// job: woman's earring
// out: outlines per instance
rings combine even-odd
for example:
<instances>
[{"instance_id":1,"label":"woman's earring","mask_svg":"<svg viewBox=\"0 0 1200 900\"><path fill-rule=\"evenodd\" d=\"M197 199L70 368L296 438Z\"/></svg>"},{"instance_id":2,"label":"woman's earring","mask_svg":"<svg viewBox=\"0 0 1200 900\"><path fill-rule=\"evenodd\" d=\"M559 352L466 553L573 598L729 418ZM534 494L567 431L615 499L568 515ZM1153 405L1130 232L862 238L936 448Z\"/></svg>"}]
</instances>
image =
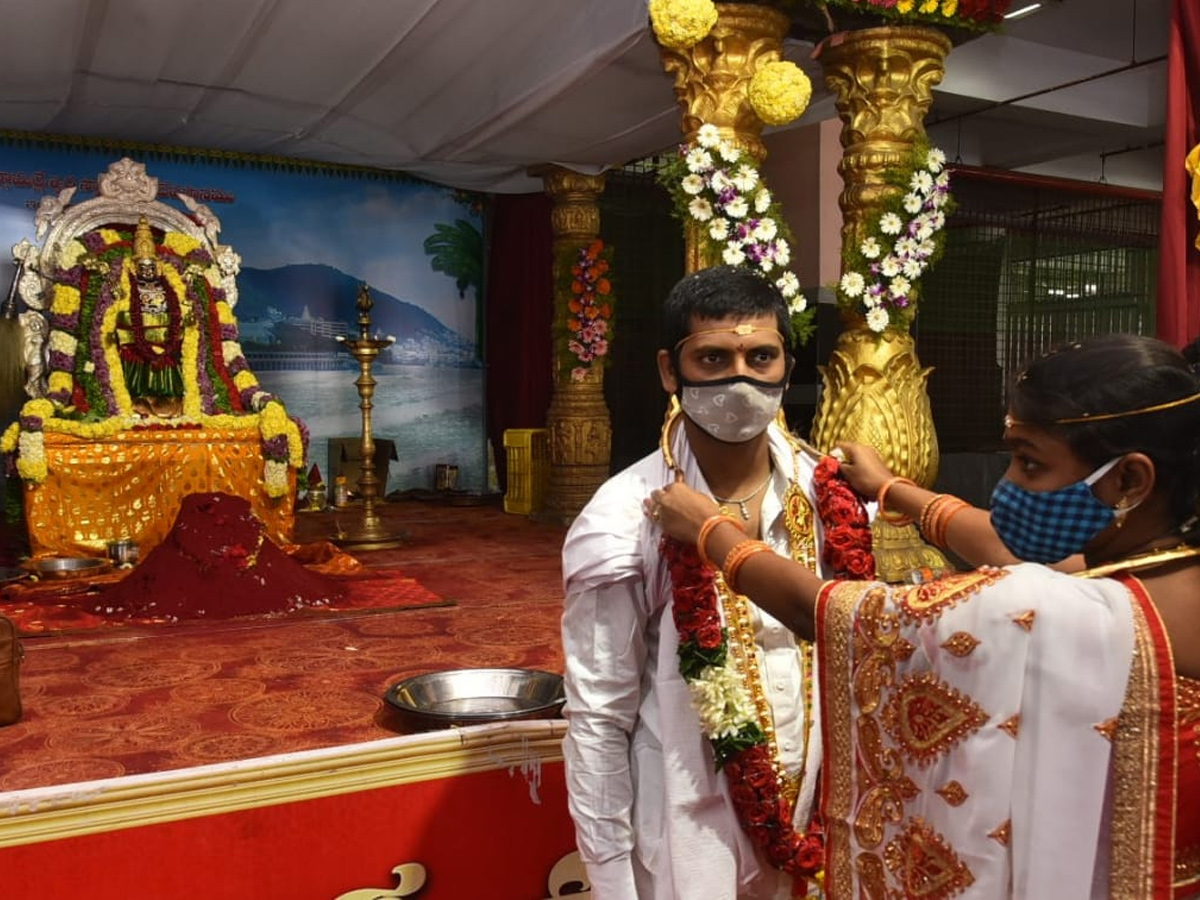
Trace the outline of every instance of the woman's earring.
<instances>
[{"instance_id":1,"label":"woman's earring","mask_svg":"<svg viewBox=\"0 0 1200 900\"><path fill-rule=\"evenodd\" d=\"M1126 496L1121 496L1114 507L1115 527L1119 529L1124 526L1128 513L1133 507Z\"/></svg>"}]
</instances>

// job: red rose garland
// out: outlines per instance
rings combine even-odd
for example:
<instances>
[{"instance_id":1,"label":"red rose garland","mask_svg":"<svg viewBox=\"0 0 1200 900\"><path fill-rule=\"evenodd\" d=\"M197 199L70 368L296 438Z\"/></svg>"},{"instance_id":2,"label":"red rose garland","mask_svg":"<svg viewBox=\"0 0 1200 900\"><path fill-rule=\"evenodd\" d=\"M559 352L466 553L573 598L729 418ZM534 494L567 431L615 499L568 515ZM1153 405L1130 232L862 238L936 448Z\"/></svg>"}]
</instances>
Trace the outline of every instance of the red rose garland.
<instances>
[{"instance_id":1,"label":"red rose garland","mask_svg":"<svg viewBox=\"0 0 1200 900\"><path fill-rule=\"evenodd\" d=\"M869 580L875 578L875 563L872 551L872 532L864 504L841 474L838 459L826 455L815 465L814 482L819 516L824 527L824 544L821 558L832 570L833 577L842 580Z\"/></svg>"},{"instance_id":2,"label":"red rose garland","mask_svg":"<svg viewBox=\"0 0 1200 900\"><path fill-rule=\"evenodd\" d=\"M718 766L725 772L739 825L763 851L772 865L795 876L800 883L815 879L823 868L823 829L815 816L807 831L800 833L792 825L792 805L784 796L764 731L755 720L744 721L734 734L708 735ZM669 567L673 590L672 614L679 636L680 672L689 683L707 668L724 666L729 646L727 629L721 625L714 569L703 564L695 548L671 538L664 538L660 549Z\"/></svg>"},{"instance_id":3,"label":"red rose garland","mask_svg":"<svg viewBox=\"0 0 1200 900\"><path fill-rule=\"evenodd\" d=\"M718 767L725 772L738 822L775 868L794 875L796 896L804 896L807 882L820 880L824 864L824 830L819 816L815 814L806 831L798 833L793 824L793 805L785 798L765 732L752 715L738 717L736 709L730 716L734 726L713 734L702 716L701 726L712 746ZM664 537L660 548L669 570L673 592L672 615L678 633L681 676L690 683L726 666L729 649L728 629L722 625L714 569L703 564L695 547ZM837 459L826 455L817 463L814 478L818 514L824 529L823 560L837 579L866 580L875 576L871 529L864 505L840 473Z\"/></svg>"}]
</instances>

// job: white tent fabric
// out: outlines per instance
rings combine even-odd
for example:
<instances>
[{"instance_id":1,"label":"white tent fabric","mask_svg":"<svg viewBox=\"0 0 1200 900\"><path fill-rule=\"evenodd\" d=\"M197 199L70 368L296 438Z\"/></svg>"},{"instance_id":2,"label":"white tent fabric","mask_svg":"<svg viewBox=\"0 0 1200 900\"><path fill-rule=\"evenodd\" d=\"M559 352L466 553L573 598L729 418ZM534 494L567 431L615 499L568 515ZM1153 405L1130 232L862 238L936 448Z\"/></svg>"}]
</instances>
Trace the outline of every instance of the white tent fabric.
<instances>
[{"instance_id":1,"label":"white tent fabric","mask_svg":"<svg viewBox=\"0 0 1200 900\"><path fill-rule=\"evenodd\" d=\"M498 192L537 191L542 185L527 169L546 162L594 172L663 150L679 138L680 112L648 24L644 0L138 0L3 0L0 4L0 129L97 137L279 156L403 170L452 186ZM1071 159L1098 169L1100 153L1151 140L1161 129L1161 66L1152 65L977 114L989 104L1111 70L1134 58L1149 59L1166 47L1165 0L1047 0L1048 10L955 50L931 117L956 116L932 137L967 162L1067 174ZM801 124L835 115L806 43L789 40L784 54L808 70L817 95ZM1123 179L1120 168L1135 161L1131 155L1109 161L1107 180L1153 186L1153 170Z\"/></svg>"}]
</instances>

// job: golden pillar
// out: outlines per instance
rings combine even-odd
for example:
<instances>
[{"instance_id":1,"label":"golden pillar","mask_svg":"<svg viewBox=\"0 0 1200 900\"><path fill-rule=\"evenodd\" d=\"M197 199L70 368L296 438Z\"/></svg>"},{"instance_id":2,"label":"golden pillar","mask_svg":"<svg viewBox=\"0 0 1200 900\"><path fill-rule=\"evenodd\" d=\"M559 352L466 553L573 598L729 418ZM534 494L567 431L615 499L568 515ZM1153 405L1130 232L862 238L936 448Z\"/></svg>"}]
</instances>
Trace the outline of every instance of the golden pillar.
<instances>
[{"instance_id":1,"label":"golden pillar","mask_svg":"<svg viewBox=\"0 0 1200 900\"><path fill-rule=\"evenodd\" d=\"M851 31L831 36L818 45L815 56L823 69L826 85L835 93L842 130L843 156L838 168L845 184L839 202L843 215L842 248L855 247L866 234L866 223L875 218L887 193L901 189L885 183L885 170L909 160L914 143L925 136L924 119L932 101L932 89L941 81L951 41L938 30L913 26L889 26ZM823 390L812 433L814 444L826 450L842 439L876 446L892 470L928 488L935 482L939 466L938 448L926 386L931 369L921 368L910 333L890 329L879 335L869 330L861 319L848 317L829 363L821 369ZM943 554L922 541L915 525L897 527L877 519L874 529L878 575L889 581L905 581L914 569L948 567Z\"/></svg>"},{"instance_id":2,"label":"golden pillar","mask_svg":"<svg viewBox=\"0 0 1200 900\"><path fill-rule=\"evenodd\" d=\"M717 125L723 139L747 153L760 164L767 154L760 137L763 125L748 100L749 85L760 64L781 60L782 41L790 26L789 16L772 7L738 3L717 3L718 19L708 35L695 46L682 50L659 47L664 69L674 77L674 89L677 100L683 109L682 128L685 142L692 142L703 124ZM689 273L713 264L714 260L706 259L693 223L685 231L686 245L685 270Z\"/></svg>"},{"instance_id":3,"label":"golden pillar","mask_svg":"<svg viewBox=\"0 0 1200 900\"><path fill-rule=\"evenodd\" d=\"M579 513L595 491L608 478L611 456L611 423L603 392L603 360L592 363L581 381L561 377L565 367L560 356L568 351L557 338L553 345L553 392L547 416L551 465L543 515L547 518L566 522ZM538 171L546 191L554 203L551 213L554 252L553 271L555 290L555 336L564 333L572 297L566 272L561 271L565 261L599 236L600 216L597 199L606 186L604 175L587 175L556 166L549 166Z\"/></svg>"}]
</instances>

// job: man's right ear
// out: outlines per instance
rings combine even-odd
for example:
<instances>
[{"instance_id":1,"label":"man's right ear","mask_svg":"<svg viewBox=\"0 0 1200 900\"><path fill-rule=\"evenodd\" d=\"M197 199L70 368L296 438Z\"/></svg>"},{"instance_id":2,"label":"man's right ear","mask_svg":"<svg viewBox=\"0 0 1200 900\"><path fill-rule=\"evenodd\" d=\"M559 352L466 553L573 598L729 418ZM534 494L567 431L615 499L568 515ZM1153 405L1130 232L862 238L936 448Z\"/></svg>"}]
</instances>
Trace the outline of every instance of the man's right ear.
<instances>
[{"instance_id":1,"label":"man's right ear","mask_svg":"<svg viewBox=\"0 0 1200 900\"><path fill-rule=\"evenodd\" d=\"M657 363L663 390L669 394L675 394L679 388L679 381L672 363L670 351L661 348L657 354Z\"/></svg>"}]
</instances>

